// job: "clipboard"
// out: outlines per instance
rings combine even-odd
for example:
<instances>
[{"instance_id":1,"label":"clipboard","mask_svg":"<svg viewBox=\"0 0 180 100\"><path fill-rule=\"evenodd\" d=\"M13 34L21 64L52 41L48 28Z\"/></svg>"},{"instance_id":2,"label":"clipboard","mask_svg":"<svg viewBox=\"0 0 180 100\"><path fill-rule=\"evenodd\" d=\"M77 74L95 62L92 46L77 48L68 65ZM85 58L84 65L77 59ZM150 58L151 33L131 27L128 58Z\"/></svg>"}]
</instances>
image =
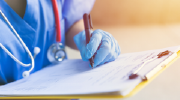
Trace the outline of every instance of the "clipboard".
<instances>
[{"instance_id":1,"label":"clipboard","mask_svg":"<svg viewBox=\"0 0 180 100\"><path fill-rule=\"evenodd\" d=\"M164 67L159 71L155 74L149 79L145 81L143 81L134 88L129 94L125 96L119 95L113 95L106 93L108 94L98 95L100 94L80 95L61 95L57 96L59 95L51 96L12 96L0 97L0 99L73 99L71 98L76 99L77 97L77 99L81 98L82 99L89 99L98 98L96 99L100 98L98 99L107 98L105 99L110 98L117 99L130 97L134 95L144 87L150 83L152 81L161 73L173 63L180 57L180 49L177 53L177 56Z\"/></svg>"}]
</instances>

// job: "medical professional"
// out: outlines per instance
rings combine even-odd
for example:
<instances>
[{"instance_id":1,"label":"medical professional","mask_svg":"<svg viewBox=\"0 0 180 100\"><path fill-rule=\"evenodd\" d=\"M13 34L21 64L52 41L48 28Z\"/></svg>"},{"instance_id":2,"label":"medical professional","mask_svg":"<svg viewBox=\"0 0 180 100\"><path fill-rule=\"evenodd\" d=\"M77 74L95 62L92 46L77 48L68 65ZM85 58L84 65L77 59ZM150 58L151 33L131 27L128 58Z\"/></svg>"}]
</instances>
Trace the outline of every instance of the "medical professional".
<instances>
[{"instance_id":1,"label":"medical professional","mask_svg":"<svg viewBox=\"0 0 180 100\"><path fill-rule=\"evenodd\" d=\"M82 59L87 62L94 54L94 67L97 67L102 64L115 60L120 53L120 49L117 42L110 33L104 31L99 29L92 32L92 36L90 40L89 44L86 45L86 40L82 18L84 13L90 13L91 10L95 1L93 0L55 0L57 1L61 30L61 43L70 47L74 49L78 49L80 51ZM56 26L55 19L53 10L52 1L50 0L26 0L26 4L25 11L23 15L18 14L15 10L11 8L6 1L9 0L0 0L0 8L9 21L27 46L32 54L33 54L34 47L39 47L41 51L35 58L35 66L31 73L35 72L51 64L47 57L47 52L49 47L54 43L56 43L56 29L55 24ZM16 58L25 63L30 63L31 61L27 53L22 45L12 30L2 16L0 16L0 43L13 54ZM23 67L19 64L14 61L1 47L0 49L0 84L4 84L23 78L22 75L23 72L30 69L30 67Z\"/></svg>"}]
</instances>

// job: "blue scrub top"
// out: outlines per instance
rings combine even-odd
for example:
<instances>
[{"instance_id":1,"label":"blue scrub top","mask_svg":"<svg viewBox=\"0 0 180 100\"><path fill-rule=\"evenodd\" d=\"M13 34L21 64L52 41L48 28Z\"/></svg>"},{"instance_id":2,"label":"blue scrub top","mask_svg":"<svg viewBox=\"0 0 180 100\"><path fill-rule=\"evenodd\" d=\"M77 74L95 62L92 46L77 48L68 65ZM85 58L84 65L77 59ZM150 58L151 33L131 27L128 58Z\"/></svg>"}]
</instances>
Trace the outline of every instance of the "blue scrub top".
<instances>
[{"instance_id":1,"label":"blue scrub top","mask_svg":"<svg viewBox=\"0 0 180 100\"><path fill-rule=\"evenodd\" d=\"M47 58L47 51L50 45L56 42L55 23L53 9L51 0L27 0L26 9L23 19L17 13L12 10L4 0L0 0L0 8L20 36L33 54L33 51L34 47L38 47L42 50L41 51L37 56L35 59L35 67L31 73L37 71L50 64L50 63ZM61 39L63 44L65 44L65 34L72 25L77 21L81 19L82 19L84 13L89 13L93 6L94 2L94 0L57 0L58 8L60 16L61 30ZM22 62L27 64L31 62L30 58L18 39L10 28L5 21L1 15L0 17L0 43L1 43L17 58ZM0 47L0 84L5 84L22 78L22 73L30 69L30 67L23 67L17 63L5 52Z\"/></svg>"}]
</instances>

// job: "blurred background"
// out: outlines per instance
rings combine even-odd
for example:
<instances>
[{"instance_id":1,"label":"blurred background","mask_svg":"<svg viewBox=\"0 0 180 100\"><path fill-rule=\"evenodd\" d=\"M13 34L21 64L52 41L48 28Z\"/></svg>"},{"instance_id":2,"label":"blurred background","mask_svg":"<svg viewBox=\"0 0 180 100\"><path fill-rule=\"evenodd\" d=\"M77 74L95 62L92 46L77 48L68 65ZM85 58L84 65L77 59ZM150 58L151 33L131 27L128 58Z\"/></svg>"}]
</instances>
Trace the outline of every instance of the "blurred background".
<instances>
[{"instance_id":1,"label":"blurred background","mask_svg":"<svg viewBox=\"0 0 180 100\"><path fill-rule=\"evenodd\" d=\"M96 25L104 25L108 26L121 25L121 26L128 25L149 25L160 24L158 25L170 24L179 23L180 21L180 0L96 0L94 7L91 12L91 13L93 20L93 24Z\"/></svg>"}]
</instances>

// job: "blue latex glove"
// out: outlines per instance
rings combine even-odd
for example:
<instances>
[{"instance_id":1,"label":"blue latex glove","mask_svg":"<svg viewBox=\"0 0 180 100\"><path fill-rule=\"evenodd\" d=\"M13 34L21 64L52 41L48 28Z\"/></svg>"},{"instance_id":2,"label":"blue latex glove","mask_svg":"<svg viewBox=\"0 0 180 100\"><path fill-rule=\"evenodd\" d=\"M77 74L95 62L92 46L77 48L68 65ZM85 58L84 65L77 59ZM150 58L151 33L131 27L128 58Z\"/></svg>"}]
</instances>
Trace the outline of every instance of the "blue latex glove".
<instances>
[{"instance_id":1,"label":"blue latex glove","mask_svg":"<svg viewBox=\"0 0 180 100\"><path fill-rule=\"evenodd\" d=\"M86 38L85 31L83 31L74 36L74 41L79 50L80 50L81 56L84 61L88 61L94 54L94 67L98 67L97 66L105 63L108 62L112 61L116 59L120 53L120 48L117 42L111 34L102 30L99 29L92 32L92 37L91 37L89 42L86 46Z\"/></svg>"}]
</instances>

